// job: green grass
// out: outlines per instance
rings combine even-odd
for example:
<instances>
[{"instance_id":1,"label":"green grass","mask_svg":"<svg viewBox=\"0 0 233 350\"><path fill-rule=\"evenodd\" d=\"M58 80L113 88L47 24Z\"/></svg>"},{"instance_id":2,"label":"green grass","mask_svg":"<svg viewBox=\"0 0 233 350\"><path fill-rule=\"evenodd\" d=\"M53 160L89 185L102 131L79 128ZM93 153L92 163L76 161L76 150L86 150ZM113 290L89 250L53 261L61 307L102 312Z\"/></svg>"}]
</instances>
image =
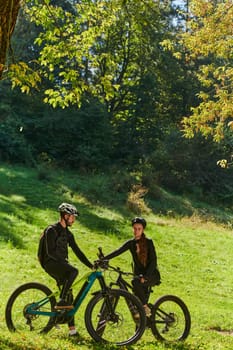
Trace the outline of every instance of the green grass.
<instances>
[{"instance_id":1,"label":"green grass","mask_svg":"<svg viewBox=\"0 0 233 350\"><path fill-rule=\"evenodd\" d=\"M61 201L70 201L77 205L81 213L80 219L76 222L72 229L79 244L90 260L96 260L97 246L101 246L107 254L132 235L129 219L134 215L127 207L127 193L123 191L116 191L116 187L111 184L111 179L103 175L80 176L75 174L58 171L51 172L47 180L41 181L36 170L2 165L0 171L0 252L1 260L0 349L26 350L55 350L66 349L97 350L104 349L103 345L94 343L85 329L83 313L90 296L85 300L75 321L82 338L75 341L67 338L67 326L62 324L59 330L54 329L47 336L9 333L6 327L4 316L6 302L12 291L22 283L36 281L47 284L51 289L55 289L55 283L40 267L37 261L36 253L39 236L44 227L58 219L57 206ZM148 329L137 344L127 348L132 349L148 350L152 349L165 350L233 350L233 336L229 334L233 329L233 321L232 317L233 303L232 245L233 237L230 224L232 219L229 208L224 211L208 207L208 216L203 217L204 202L193 204L189 199L176 197L173 202L178 207L180 202L183 207L186 203L190 213L189 217L175 216L175 205L172 209L173 215L167 216L157 215L153 211L153 203L147 202L146 218L148 222L147 235L153 238L156 246L162 278L162 284L154 289L151 302L164 294L174 294L179 296L185 301L191 312L192 322L191 334L184 343L168 344L157 342ZM131 270L131 256L127 253L111 261L115 264ZM70 253L70 260L80 269L80 276L89 271ZM212 218L215 212L226 224L225 226L213 222ZM170 200L165 210L169 213L169 205L172 201L170 196ZM105 349L115 349L109 346ZM200 207L200 213L196 207Z\"/></svg>"}]
</instances>

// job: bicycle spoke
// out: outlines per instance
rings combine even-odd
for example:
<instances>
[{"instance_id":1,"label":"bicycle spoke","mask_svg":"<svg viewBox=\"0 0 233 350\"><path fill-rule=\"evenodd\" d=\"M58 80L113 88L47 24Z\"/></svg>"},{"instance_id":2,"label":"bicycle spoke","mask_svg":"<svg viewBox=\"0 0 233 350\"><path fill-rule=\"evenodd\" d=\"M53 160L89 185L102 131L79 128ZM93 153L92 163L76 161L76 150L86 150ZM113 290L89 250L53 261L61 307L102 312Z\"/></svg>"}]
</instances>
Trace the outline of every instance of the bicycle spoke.
<instances>
[{"instance_id":1,"label":"bicycle spoke","mask_svg":"<svg viewBox=\"0 0 233 350\"><path fill-rule=\"evenodd\" d=\"M144 331L145 327L145 315L141 305L136 298L129 293L116 290L118 291L110 291L114 293L114 297L110 297L110 301L112 306L113 312L108 308L106 299L100 294L94 297L89 304L85 315L85 319L87 328L92 337L96 340L120 345L128 345L133 343L140 338ZM128 298L133 305L139 316L136 322L128 306Z\"/></svg>"},{"instance_id":2,"label":"bicycle spoke","mask_svg":"<svg viewBox=\"0 0 233 350\"><path fill-rule=\"evenodd\" d=\"M38 331L36 332L49 330L52 327L51 323L51 319L47 316L39 315L32 314L27 311L29 307L30 308L38 311L51 312L52 307L55 303L55 299L53 298L48 299L48 302L41 306L36 303L45 298L52 293L47 287L40 284L34 283L28 283L18 288L11 296L8 301L6 308L6 322L9 330L12 331Z\"/></svg>"},{"instance_id":3,"label":"bicycle spoke","mask_svg":"<svg viewBox=\"0 0 233 350\"><path fill-rule=\"evenodd\" d=\"M157 338L161 340L172 341L182 340L186 339L189 333L191 323L190 316L189 312L186 306L181 299L175 296L170 295L161 297L155 304L152 310L151 323L151 327L152 331Z\"/></svg>"}]
</instances>

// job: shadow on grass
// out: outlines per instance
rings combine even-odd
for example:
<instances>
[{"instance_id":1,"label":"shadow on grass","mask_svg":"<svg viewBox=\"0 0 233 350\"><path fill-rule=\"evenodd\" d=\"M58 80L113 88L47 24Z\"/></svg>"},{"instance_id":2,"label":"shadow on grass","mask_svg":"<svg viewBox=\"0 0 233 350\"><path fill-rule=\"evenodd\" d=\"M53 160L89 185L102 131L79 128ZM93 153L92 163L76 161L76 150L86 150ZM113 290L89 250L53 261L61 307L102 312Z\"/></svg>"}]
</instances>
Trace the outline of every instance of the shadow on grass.
<instances>
[{"instance_id":1,"label":"shadow on grass","mask_svg":"<svg viewBox=\"0 0 233 350\"><path fill-rule=\"evenodd\" d=\"M13 232L12 231L13 222L9 218L4 216L4 214L2 215L0 215L1 225L0 224L1 229L0 240L1 241L8 243L10 242L13 246L19 248L23 249L24 247L23 241L21 237L21 236L20 232L19 235ZM1 205L0 207L0 212L1 210Z\"/></svg>"},{"instance_id":2,"label":"shadow on grass","mask_svg":"<svg viewBox=\"0 0 233 350\"><path fill-rule=\"evenodd\" d=\"M78 340L73 339L69 339L69 342L76 346L78 345L79 347L83 345L84 346L88 346L89 349L96 350L112 350L119 349L119 347L120 346L112 345L108 344L98 343L92 340L88 340L81 337L82 338L76 339ZM132 350L135 348L132 346L129 346L125 347L121 347L120 349L126 349L126 348L130 350L131 348Z\"/></svg>"},{"instance_id":3,"label":"shadow on grass","mask_svg":"<svg viewBox=\"0 0 233 350\"><path fill-rule=\"evenodd\" d=\"M146 350L151 349L156 349L156 347L159 349L170 350L195 350L191 345L183 343L167 344L160 344L160 348L158 343L157 346L156 342L145 342L139 345L135 344L136 345L130 345L121 347L113 345L106 345L99 343L83 341L79 340L75 341L68 341L76 347L81 349L82 345L87 347L91 350L114 350L118 349L125 350L146 349ZM26 343L19 344L18 342L14 342L9 340L4 340L0 339L0 346L1 350L26 350L24 349L31 350L51 350L51 345L46 346L45 344L40 348L37 344L33 345L25 344ZM68 350L70 345L67 345Z\"/></svg>"},{"instance_id":4,"label":"shadow on grass","mask_svg":"<svg viewBox=\"0 0 233 350\"><path fill-rule=\"evenodd\" d=\"M27 345L22 339L22 344L18 341L13 342L15 341L8 339L1 339L0 337L0 349L3 350L36 350L50 350L55 348L52 347L48 341L48 345L44 344L40 346L38 343L32 344L27 343ZM89 348L91 350L114 350L119 349L119 346L107 344L97 343L93 341L88 341L83 339L77 338L79 339L70 339L66 340L67 348L68 349L69 349L71 344L78 348L82 348L82 345ZM129 345L130 346L120 347L121 350L125 349L130 350L134 350L135 348L134 347ZM63 342L62 347L66 348L65 344ZM74 347L71 348L74 349ZM69 343L70 345L67 344Z\"/></svg>"},{"instance_id":5,"label":"shadow on grass","mask_svg":"<svg viewBox=\"0 0 233 350\"><path fill-rule=\"evenodd\" d=\"M16 224L22 223L29 224L35 222L36 213L39 211L49 209L53 210L56 216L57 206L62 202L71 202L77 206L81 214L79 219L84 226L90 230L105 234L114 234L118 236L122 236L119 226L119 220L115 220L101 217L92 212L96 205L102 206L105 201L99 198L98 204L94 202L93 198L94 194L92 192L92 201L87 204L81 203L73 199L73 195L82 195L86 198L89 189L87 185L86 191L83 191L84 183L76 194L70 187L66 185L66 179L53 178L48 182L44 183L38 179L36 171L24 169L24 172L13 167L8 169L6 166L0 173L0 233L1 231L0 239L5 242L10 242L15 247L24 249L22 238L21 240L22 233L17 231ZM45 222L45 226L51 224L51 222ZM120 207L124 208L124 204ZM51 220L54 221L53 217Z\"/></svg>"},{"instance_id":6,"label":"shadow on grass","mask_svg":"<svg viewBox=\"0 0 233 350\"><path fill-rule=\"evenodd\" d=\"M0 169L0 229L1 235L0 239L5 242L10 241L14 247L24 248L23 244L22 235L18 223L22 223L22 228L26 224L43 225L42 229L53 222L58 205L63 201L72 203L76 205L80 212L79 220L86 228L99 234L114 235L122 239L128 238L126 227L130 227L130 219L134 214L128 210L126 205L127 195L126 187L119 194L110 180L104 176L95 178L94 176L75 176L70 173L60 176L54 172L50 179L45 182L41 181L36 170L23 168L9 167L5 166ZM167 201L172 204L171 211L174 216L177 212L177 208L182 208L181 214L191 215L193 208L193 204L179 197L175 197L163 194L161 201L150 202L151 209L159 212L164 204L164 211L168 210ZM123 219L108 217L104 217L96 214L96 207L112 209L123 218L128 218L128 223ZM48 222L45 215L42 215L47 209L55 212L51 222ZM41 215L41 220L36 221L38 211ZM154 207L155 202L161 207ZM84 200L79 201L80 195Z\"/></svg>"},{"instance_id":7,"label":"shadow on grass","mask_svg":"<svg viewBox=\"0 0 233 350\"><path fill-rule=\"evenodd\" d=\"M90 350L114 350L118 349L125 350L136 350L140 349L145 350L153 349L164 350L193 350L197 349L187 342L180 342L170 343L162 342L157 340L151 341L141 340L132 345L122 346L120 347L115 345L99 343L96 342L90 338L82 337L82 336L70 338L63 337L56 337L56 341L53 336L53 338L49 338L49 341L44 342L36 341L34 343L32 339L27 341L25 337L21 337L13 338L9 337L5 338L0 336L0 349L3 350L51 350L56 349L51 345L51 341L56 342L56 346L59 346L59 350L61 348L73 350L77 348L87 348ZM48 337L48 334L42 337Z\"/></svg>"},{"instance_id":8,"label":"shadow on grass","mask_svg":"<svg viewBox=\"0 0 233 350\"><path fill-rule=\"evenodd\" d=\"M98 343L91 339L90 336L85 337L80 335L76 338L62 338L76 345L83 345L87 346L91 350L113 350L118 349L125 350L123 349L132 350L140 350L138 349L147 350L152 350L156 349L161 350L197 350L194 344L189 344L188 338L184 341L179 341L169 342L158 340L155 336L153 341L147 339L146 333L144 333L140 339L134 344L121 347L114 345Z\"/></svg>"}]
</instances>

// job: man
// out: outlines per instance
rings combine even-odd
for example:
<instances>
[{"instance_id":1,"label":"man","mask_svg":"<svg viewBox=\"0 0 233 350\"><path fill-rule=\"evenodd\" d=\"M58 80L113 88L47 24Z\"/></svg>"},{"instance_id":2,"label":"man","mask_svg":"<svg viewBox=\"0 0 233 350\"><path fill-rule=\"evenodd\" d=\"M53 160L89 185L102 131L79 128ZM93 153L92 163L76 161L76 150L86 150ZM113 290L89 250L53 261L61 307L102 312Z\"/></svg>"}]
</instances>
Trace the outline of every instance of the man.
<instances>
[{"instance_id":1,"label":"man","mask_svg":"<svg viewBox=\"0 0 233 350\"><path fill-rule=\"evenodd\" d=\"M60 221L47 227L44 233L43 263L43 267L48 274L55 279L61 291L60 294L60 299L54 308L61 310L68 310L73 308L72 300L67 301L67 294L78 274L78 269L71 265L68 261L68 247L70 246L80 261L90 268L94 267L92 264L87 258L78 246L73 235L69 229L74 223L76 218L79 214L75 206L68 203L62 203L58 208L60 215ZM77 333L74 323L74 319L68 323L70 328L69 335L76 335Z\"/></svg>"}]
</instances>

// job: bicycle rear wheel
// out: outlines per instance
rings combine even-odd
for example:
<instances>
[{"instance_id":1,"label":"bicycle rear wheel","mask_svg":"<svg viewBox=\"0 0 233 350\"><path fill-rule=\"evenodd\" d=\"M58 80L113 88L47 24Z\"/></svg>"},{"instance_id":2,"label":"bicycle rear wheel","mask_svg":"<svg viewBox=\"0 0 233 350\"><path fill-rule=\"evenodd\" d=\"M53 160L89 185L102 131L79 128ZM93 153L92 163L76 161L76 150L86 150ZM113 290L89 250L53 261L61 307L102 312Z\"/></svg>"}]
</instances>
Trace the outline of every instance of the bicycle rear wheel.
<instances>
[{"instance_id":1,"label":"bicycle rear wheel","mask_svg":"<svg viewBox=\"0 0 233 350\"><path fill-rule=\"evenodd\" d=\"M191 325L191 319L189 311L186 305L181 299L176 296L172 295L164 295L158 299L155 303L152 308L152 314L150 318L151 325L151 329L153 333L158 340L172 341L176 341L185 340L188 336L190 331Z\"/></svg>"},{"instance_id":2,"label":"bicycle rear wheel","mask_svg":"<svg viewBox=\"0 0 233 350\"><path fill-rule=\"evenodd\" d=\"M44 315L34 315L26 312L28 307L33 307L34 310L41 311L51 312L56 302L55 297L49 297L52 293L50 289L46 286L39 283L34 282L30 283L27 283L17 288L12 294L8 300L5 311L5 317L7 326L10 331L20 331L24 332L27 331L47 332L54 326L53 317L49 317ZM38 302L44 299L44 303L40 304Z\"/></svg>"},{"instance_id":3,"label":"bicycle rear wheel","mask_svg":"<svg viewBox=\"0 0 233 350\"><path fill-rule=\"evenodd\" d=\"M132 344L139 340L144 332L146 324L146 319L144 310L140 301L133 295L126 291L111 289L106 295L101 292L95 294L88 304L85 313L85 321L86 327L90 335L95 341L115 344L120 346ZM129 302L134 308L134 312L137 311L137 320L135 320L131 311L128 306Z\"/></svg>"}]
</instances>

